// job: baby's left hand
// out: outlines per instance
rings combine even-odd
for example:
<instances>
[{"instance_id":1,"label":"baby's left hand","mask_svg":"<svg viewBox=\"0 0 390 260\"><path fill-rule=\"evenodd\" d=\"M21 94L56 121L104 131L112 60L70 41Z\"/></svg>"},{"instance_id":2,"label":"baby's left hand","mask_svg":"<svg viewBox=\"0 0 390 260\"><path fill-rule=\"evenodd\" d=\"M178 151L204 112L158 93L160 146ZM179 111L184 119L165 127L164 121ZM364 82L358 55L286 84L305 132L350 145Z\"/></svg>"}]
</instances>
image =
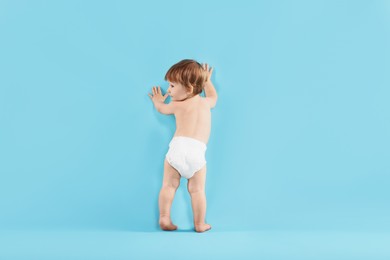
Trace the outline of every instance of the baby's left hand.
<instances>
[{"instance_id":1,"label":"baby's left hand","mask_svg":"<svg viewBox=\"0 0 390 260\"><path fill-rule=\"evenodd\" d=\"M152 99L153 103L157 102L161 103L165 103L164 102L168 95L168 93L166 93L163 97L160 86L159 85L157 89L157 87L153 86L152 90L153 94L148 93L148 96Z\"/></svg>"}]
</instances>

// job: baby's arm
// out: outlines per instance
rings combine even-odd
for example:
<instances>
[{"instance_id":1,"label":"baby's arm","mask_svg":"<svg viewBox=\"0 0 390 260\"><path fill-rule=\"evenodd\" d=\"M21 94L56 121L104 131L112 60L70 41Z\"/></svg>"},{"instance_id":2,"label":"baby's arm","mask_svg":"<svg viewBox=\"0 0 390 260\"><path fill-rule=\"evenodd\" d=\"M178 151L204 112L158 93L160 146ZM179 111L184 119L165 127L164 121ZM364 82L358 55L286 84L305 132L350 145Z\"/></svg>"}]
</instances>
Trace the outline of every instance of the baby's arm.
<instances>
[{"instance_id":1,"label":"baby's arm","mask_svg":"<svg viewBox=\"0 0 390 260\"><path fill-rule=\"evenodd\" d=\"M148 95L152 100L155 107L158 112L169 115L170 114L174 114L176 108L176 104L173 102L166 104L164 102L168 95L167 92L163 97L161 90L161 89L158 85L158 89L157 87L153 87L152 90L152 96L149 92Z\"/></svg>"},{"instance_id":2,"label":"baby's arm","mask_svg":"<svg viewBox=\"0 0 390 260\"><path fill-rule=\"evenodd\" d=\"M211 80L211 77L213 69L211 66L210 71L208 64L206 64L202 66L206 71L208 76L204 86L205 94L206 98L205 98L208 102L211 108L215 107L218 97L217 93L213 84Z\"/></svg>"}]
</instances>

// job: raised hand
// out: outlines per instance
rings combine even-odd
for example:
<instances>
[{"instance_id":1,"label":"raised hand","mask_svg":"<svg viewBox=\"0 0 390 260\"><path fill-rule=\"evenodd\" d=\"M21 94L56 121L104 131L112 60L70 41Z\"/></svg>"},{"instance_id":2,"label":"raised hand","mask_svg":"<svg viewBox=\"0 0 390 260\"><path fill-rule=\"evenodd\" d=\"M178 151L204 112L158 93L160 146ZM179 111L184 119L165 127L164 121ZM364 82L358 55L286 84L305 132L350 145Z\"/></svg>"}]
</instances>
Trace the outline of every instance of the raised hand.
<instances>
[{"instance_id":1,"label":"raised hand","mask_svg":"<svg viewBox=\"0 0 390 260\"><path fill-rule=\"evenodd\" d=\"M205 70L207 74L207 78L206 82L210 82L211 80L212 73L213 71L213 67L209 67L209 65L207 63L203 64L202 62L202 66L204 70Z\"/></svg>"},{"instance_id":2,"label":"raised hand","mask_svg":"<svg viewBox=\"0 0 390 260\"><path fill-rule=\"evenodd\" d=\"M164 95L162 95L162 92L160 86L153 86L152 89L152 96L149 92L148 95L155 104L155 102L164 103L168 95L168 93L167 93Z\"/></svg>"}]
</instances>

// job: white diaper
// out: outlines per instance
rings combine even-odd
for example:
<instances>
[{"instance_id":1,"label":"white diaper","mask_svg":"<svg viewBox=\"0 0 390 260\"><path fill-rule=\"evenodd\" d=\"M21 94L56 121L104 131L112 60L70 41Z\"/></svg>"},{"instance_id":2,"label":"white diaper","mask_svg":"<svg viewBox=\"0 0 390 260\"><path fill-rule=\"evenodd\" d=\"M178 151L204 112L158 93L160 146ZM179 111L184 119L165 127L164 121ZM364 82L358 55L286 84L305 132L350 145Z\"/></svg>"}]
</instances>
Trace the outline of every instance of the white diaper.
<instances>
[{"instance_id":1,"label":"white diaper","mask_svg":"<svg viewBox=\"0 0 390 260\"><path fill-rule=\"evenodd\" d=\"M171 141L169 145L169 149L166 155L166 158L169 164L179 172L181 176L188 179L192 177L197 171L201 170L206 163L205 157L205 153L207 148L206 144L199 140L193 138L181 136L175 136Z\"/></svg>"}]
</instances>

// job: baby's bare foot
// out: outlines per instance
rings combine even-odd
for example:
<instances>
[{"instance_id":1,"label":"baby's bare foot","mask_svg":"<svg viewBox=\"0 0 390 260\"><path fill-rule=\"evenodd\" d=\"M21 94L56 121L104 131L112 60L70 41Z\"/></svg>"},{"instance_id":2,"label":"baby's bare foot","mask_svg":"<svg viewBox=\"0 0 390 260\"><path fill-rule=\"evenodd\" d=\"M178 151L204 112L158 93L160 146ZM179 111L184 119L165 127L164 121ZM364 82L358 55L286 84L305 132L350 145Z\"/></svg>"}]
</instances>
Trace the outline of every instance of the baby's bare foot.
<instances>
[{"instance_id":1,"label":"baby's bare foot","mask_svg":"<svg viewBox=\"0 0 390 260\"><path fill-rule=\"evenodd\" d=\"M170 217L160 217L159 224L162 230L168 231L172 231L177 229L177 226L173 224L172 223L170 219Z\"/></svg>"},{"instance_id":2,"label":"baby's bare foot","mask_svg":"<svg viewBox=\"0 0 390 260\"><path fill-rule=\"evenodd\" d=\"M207 231L211 229L211 225L207 224L198 224L200 225L195 225L195 231L200 233L203 232Z\"/></svg>"}]
</instances>

